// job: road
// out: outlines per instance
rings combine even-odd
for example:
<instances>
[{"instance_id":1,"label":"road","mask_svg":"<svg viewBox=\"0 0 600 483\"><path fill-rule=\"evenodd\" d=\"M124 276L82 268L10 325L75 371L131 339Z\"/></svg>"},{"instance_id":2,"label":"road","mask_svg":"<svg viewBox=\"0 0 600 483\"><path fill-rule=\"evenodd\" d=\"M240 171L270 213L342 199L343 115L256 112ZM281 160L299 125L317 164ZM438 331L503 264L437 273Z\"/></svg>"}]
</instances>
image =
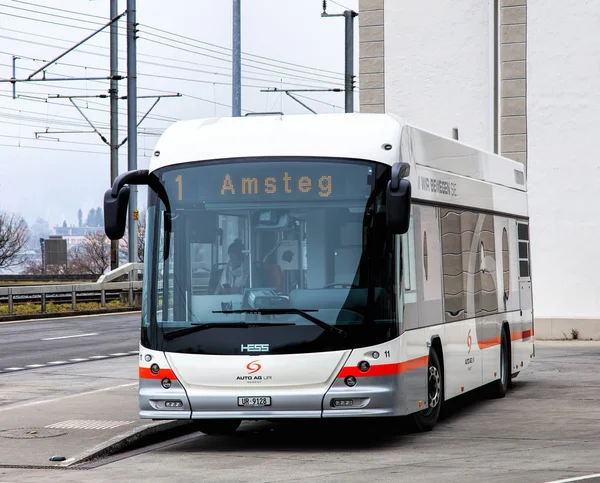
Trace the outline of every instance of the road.
<instances>
[{"instance_id":1,"label":"road","mask_svg":"<svg viewBox=\"0 0 600 483\"><path fill-rule=\"evenodd\" d=\"M137 353L139 337L140 312L124 314L117 313L98 316L88 316L0 323L0 373L25 370L44 366L83 362L89 360L117 357Z\"/></svg>"},{"instance_id":2,"label":"road","mask_svg":"<svg viewBox=\"0 0 600 483\"><path fill-rule=\"evenodd\" d=\"M98 462L93 468L61 471L0 467L0 481L57 482L105 482L137 480L152 482L190 481L223 482L352 482L375 481L379 483L419 482L522 482L543 483L600 473L600 375L597 368L600 361L600 342L537 342L534 362L515 381L506 398L497 400L488 399L482 393L460 397L432 432L421 434L400 431L396 434L378 432L373 425L360 426L354 421L342 421L333 425L305 422L294 425L245 422L236 435L228 437L212 437L194 434L177 443L169 443ZM83 363L70 368L87 367L99 374L136 374L134 357ZM48 368L23 372L23 383L30 378L39 379ZM124 411L138 403L133 392L121 403ZM2 374L0 380L7 383L18 375ZM598 477L578 481L599 482ZM97 416L97 408L91 407L91 414ZM51 385L57 393L64 390Z\"/></svg>"}]
</instances>

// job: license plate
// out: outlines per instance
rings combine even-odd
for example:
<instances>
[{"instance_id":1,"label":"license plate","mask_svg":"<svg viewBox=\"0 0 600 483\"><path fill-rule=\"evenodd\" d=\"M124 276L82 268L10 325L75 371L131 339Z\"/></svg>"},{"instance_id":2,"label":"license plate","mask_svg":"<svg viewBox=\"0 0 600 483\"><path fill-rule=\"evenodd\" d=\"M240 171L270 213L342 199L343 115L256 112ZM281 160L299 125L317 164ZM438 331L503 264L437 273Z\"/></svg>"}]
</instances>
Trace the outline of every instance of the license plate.
<instances>
[{"instance_id":1,"label":"license plate","mask_svg":"<svg viewBox=\"0 0 600 483\"><path fill-rule=\"evenodd\" d=\"M271 397L238 397L238 406L247 407L258 407L271 406Z\"/></svg>"}]
</instances>

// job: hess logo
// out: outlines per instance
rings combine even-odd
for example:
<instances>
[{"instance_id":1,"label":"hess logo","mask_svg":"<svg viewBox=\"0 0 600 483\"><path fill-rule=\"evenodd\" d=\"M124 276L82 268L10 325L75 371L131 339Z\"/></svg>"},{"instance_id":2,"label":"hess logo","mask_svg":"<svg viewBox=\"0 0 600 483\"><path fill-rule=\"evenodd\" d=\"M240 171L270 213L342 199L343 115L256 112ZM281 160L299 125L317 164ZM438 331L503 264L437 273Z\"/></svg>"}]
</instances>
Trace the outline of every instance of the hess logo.
<instances>
[{"instance_id":1,"label":"hess logo","mask_svg":"<svg viewBox=\"0 0 600 483\"><path fill-rule=\"evenodd\" d=\"M258 362L258 360L254 360L256 361L252 361L247 364L246 367L248 370L248 374L252 374L255 373L260 370L262 366Z\"/></svg>"}]
</instances>

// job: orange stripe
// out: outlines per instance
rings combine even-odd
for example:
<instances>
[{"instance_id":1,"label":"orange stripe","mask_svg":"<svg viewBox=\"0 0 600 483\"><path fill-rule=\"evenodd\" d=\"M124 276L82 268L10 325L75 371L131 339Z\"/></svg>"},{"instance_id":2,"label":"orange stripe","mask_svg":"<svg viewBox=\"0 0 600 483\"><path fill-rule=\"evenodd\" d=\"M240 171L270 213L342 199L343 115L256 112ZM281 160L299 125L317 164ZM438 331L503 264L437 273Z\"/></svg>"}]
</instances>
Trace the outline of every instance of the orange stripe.
<instances>
[{"instance_id":1,"label":"orange stripe","mask_svg":"<svg viewBox=\"0 0 600 483\"><path fill-rule=\"evenodd\" d=\"M518 332L513 333L515 334L511 334L511 339L512 341L524 339L527 339L533 336L533 330L529 329L524 331Z\"/></svg>"},{"instance_id":2,"label":"orange stripe","mask_svg":"<svg viewBox=\"0 0 600 483\"><path fill-rule=\"evenodd\" d=\"M158 374L152 373L149 368L139 367L139 377L143 379L159 379L168 378L172 380L177 380L177 377L171 369L160 369Z\"/></svg>"},{"instance_id":3,"label":"orange stripe","mask_svg":"<svg viewBox=\"0 0 600 483\"><path fill-rule=\"evenodd\" d=\"M351 375L355 377L370 377L394 375L427 366L428 362L428 356L424 356L399 363L385 364L381 364L371 365L370 369L366 372L362 372L355 366L343 367L337 377L340 378L344 378Z\"/></svg>"},{"instance_id":4,"label":"orange stripe","mask_svg":"<svg viewBox=\"0 0 600 483\"><path fill-rule=\"evenodd\" d=\"M497 336L499 337L493 337L491 338L478 341L478 345L480 350L486 349L500 344L501 342L501 337Z\"/></svg>"}]
</instances>

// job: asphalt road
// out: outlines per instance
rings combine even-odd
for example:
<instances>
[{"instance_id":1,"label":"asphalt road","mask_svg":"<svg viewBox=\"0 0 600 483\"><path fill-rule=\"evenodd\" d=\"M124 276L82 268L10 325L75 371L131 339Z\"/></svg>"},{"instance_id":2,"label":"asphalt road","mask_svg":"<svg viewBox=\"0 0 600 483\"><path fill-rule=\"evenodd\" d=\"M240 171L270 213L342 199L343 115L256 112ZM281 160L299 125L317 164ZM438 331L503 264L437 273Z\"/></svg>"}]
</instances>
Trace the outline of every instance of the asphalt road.
<instances>
[{"instance_id":1,"label":"asphalt road","mask_svg":"<svg viewBox=\"0 0 600 483\"><path fill-rule=\"evenodd\" d=\"M354 421L342 421L332 425L319 421L288 425L252 422L244 423L236 435L225 437L192 435L184 441L127 455L118 460L110 459L89 470L43 470L0 468L0 481L57 482L107 482L137 480L152 482L192 481L221 482L331 482L341 483L372 481L380 483L415 482L455 482L459 483L500 482L555 482L566 478L570 481L599 482L600 478L587 476L600 473L600 376L600 342L543 342L536 345L536 357L530 367L521 373L506 397L498 400L488 399L483 392L458 397L434 430L428 433L392 432L381 431L371 424L361 425ZM136 365L129 357L118 360L83 363L81 367L94 366L99 373L111 372L103 366L132 362L132 375ZM134 393L122 402L124 407L136 406ZM22 374L28 379L48 369L42 369ZM13 377L0 375L1 380ZM91 415L98 411L91 406Z\"/></svg>"},{"instance_id":2,"label":"asphalt road","mask_svg":"<svg viewBox=\"0 0 600 483\"><path fill-rule=\"evenodd\" d=\"M56 319L45 319L37 321L22 321L6 323L0 323L0 373L25 370L50 365L83 362L89 360L123 356L134 353L138 350L140 316L139 312L127 314L112 314L97 316L72 317Z\"/></svg>"}]
</instances>

